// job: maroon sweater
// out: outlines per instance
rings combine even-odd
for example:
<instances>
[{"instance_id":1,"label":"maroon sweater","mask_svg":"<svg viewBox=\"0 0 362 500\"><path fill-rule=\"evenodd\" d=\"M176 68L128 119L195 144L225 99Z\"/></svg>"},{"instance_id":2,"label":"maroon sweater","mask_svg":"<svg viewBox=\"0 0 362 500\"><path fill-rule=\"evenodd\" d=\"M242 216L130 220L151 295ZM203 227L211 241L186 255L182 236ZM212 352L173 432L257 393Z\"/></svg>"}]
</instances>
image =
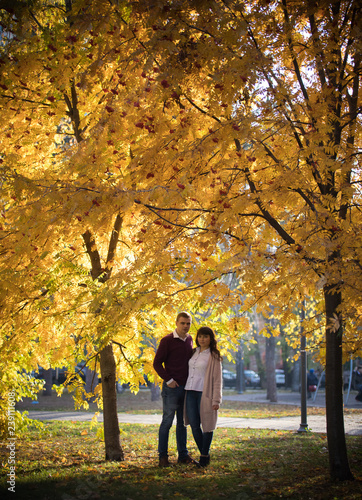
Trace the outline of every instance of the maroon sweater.
<instances>
[{"instance_id":1,"label":"maroon sweater","mask_svg":"<svg viewBox=\"0 0 362 500\"><path fill-rule=\"evenodd\" d=\"M192 338L189 334L185 341L173 337L173 333L171 333L162 338L156 353L153 364L154 368L160 377L166 382L173 378L179 385L185 386L188 375L188 362L192 355L192 350L193 342Z\"/></svg>"}]
</instances>

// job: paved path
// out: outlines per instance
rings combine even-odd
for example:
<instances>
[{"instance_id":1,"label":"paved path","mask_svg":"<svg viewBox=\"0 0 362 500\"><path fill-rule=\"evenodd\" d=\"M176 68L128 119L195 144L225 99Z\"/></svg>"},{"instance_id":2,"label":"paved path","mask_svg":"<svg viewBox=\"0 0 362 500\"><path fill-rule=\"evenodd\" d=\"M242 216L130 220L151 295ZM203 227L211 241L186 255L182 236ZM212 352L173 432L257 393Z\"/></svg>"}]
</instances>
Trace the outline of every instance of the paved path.
<instances>
[{"instance_id":1,"label":"paved path","mask_svg":"<svg viewBox=\"0 0 362 500\"><path fill-rule=\"evenodd\" d=\"M234 393L230 391L222 399L227 400L250 402L267 404L276 404L301 406L301 394L298 392L293 392L285 390L278 391L277 397L278 399L277 403L272 403L266 399L266 391L262 390L255 390L251 391L246 391L242 394ZM312 397L307 400L307 407L325 407L325 394L324 390L320 390L318 393L314 393ZM357 392L353 391L347 398L347 394L344 395L344 407L348 409L360 409L362 412L362 403L355 400Z\"/></svg>"},{"instance_id":2,"label":"paved path","mask_svg":"<svg viewBox=\"0 0 362 500\"><path fill-rule=\"evenodd\" d=\"M248 428L255 429L287 430L294 431L301 429L301 416L296 417L288 417L261 419L239 418L219 417L218 422L218 427ZM32 418L42 420L52 420L89 421L94 417L93 413L78 411L63 412L55 411L30 411L28 415ZM345 408L350 409L360 409L361 411L350 414L345 414L345 430L346 434L355 435L362 435L362 403L355 402L354 395L351 394L348 401L345 400ZM326 433L326 421L325 416L308 416L308 407L312 406L319 407L325 407L325 397L324 392L319 392L314 400L310 398L307 402L307 425L310 432ZM136 414L118 413L119 423L159 424L161 421L161 414ZM265 391L246 391L244 394L230 393L224 395L224 400L245 401L263 404L270 403L265 397ZM285 391L278 394L278 402L273 404L278 404L300 406L300 394ZM99 422L103 420L103 416L101 413L98 417Z\"/></svg>"},{"instance_id":3,"label":"paved path","mask_svg":"<svg viewBox=\"0 0 362 500\"><path fill-rule=\"evenodd\" d=\"M240 418L218 417L218 427L244 428L259 429L283 430L298 431L301 426L301 417L287 417L262 419ZM32 411L28 413L31 418L39 420L57 420L80 421L91 421L94 415L91 413L78 411L70 412ZM161 420L161 415L157 414L134 414L118 413L119 423L160 424ZM345 430L346 434L355 435L362 435L362 413L354 415L345 415ZM322 433L326 433L326 422L324 416L309 416L307 419L308 430L312 432ZM98 415L98 421L103 421L103 414Z\"/></svg>"}]
</instances>

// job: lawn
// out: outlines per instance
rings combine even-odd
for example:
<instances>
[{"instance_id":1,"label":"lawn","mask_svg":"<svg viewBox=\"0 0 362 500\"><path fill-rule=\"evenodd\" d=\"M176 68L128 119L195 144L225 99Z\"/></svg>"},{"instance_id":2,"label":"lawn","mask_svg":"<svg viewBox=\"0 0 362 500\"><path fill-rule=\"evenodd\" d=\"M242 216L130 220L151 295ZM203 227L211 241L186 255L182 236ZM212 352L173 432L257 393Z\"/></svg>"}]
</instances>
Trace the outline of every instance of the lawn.
<instances>
[{"instance_id":1,"label":"lawn","mask_svg":"<svg viewBox=\"0 0 362 500\"><path fill-rule=\"evenodd\" d=\"M104 457L104 445L102 441L102 425L98 423L53 421L44 423L41 429L34 426L16 440L16 494L8 492L8 497L24 500L101 500L114 499L127 500L150 499L196 499L200 500L227 499L243 500L284 498L306 500L361 499L362 481L362 436L347 436L350 464L356 479L351 482L332 484L329 479L327 442L325 434L299 433L284 431L219 428L215 430L210 467L201 470L194 467L177 465L177 461L174 428L170 436L170 459L174 466L166 469L159 469L157 465L157 444L158 426L151 425L121 424L121 441L125 456L125 462L105 462ZM225 400L219 415L224 416L255 418L300 416L300 407L290 405L276 405ZM149 390L141 390L136 396L127 390L118 395L118 410L130 413L160 413L162 406L161 401L151 401ZM55 394L49 397L39 396L36 404L26 399L16 406L20 410L70 410L74 408L71 394L66 393L59 399ZM0 445L0 456L4 467L0 487L5 493L7 489L6 478L9 454L8 443L4 440ZM188 440L190 453L197 458L198 454L189 431ZM325 408L310 407L307 414L325 414ZM93 402L88 410L93 412L98 409ZM346 412L360 412L360 410L346 410Z\"/></svg>"},{"instance_id":2,"label":"lawn","mask_svg":"<svg viewBox=\"0 0 362 500\"><path fill-rule=\"evenodd\" d=\"M356 477L356 481L332 484L329 480L326 436L314 434L300 435L294 432L241 429L217 429L212 446L212 459L209 468L200 470L193 466L176 465L174 430L170 438L171 461L175 464L172 468L159 469L157 465L157 426L151 425L121 424L121 438L125 456L125 462L104 462L104 447L100 437L102 426L98 424L92 427L90 422L46 422L42 430L32 428L25 437L19 438L16 444L16 495L9 498L48 500L98 499L102 500L113 499L131 500L144 499L189 499L208 500L224 498L241 500L258 498L269 499L281 498L318 500L323 499L360 499L362 484L362 438L347 436L351 467ZM8 451L2 442L1 457L3 465L7 460ZM191 455L198 456L189 434L189 450ZM6 479L2 479L1 487L6 489Z\"/></svg>"},{"instance_id":3,"label":"lawn","mask_svg":"<svg viewBox=\"0 0 362 500\"><path fill-rule=\"evenodd\" d=\"M42 430L32 427L16 441L16 494L9 493L9 498L48 500L98 500L116 499L127 500L150 499L196 499L200 500L227 499L243 500L287 498L291 499L332 500L337 499L352 500L361 498L362 482L362 436L347 436L350 464L356 481L332 484L329 479L327 442L325 434L299 433L289 431L281 431L221 428L215 430L210 467L201 470L194 467L177 465L174 428L170 436L170 460L174 464L172 468L159 469L157 465L157 444L158 426L151 425L121 424L121 440L125 455L125 462L105 462L104 457L104 446L102 440L102 425L88 422L69 422L53 421L44 423ZM221 415L258 418L300 415L300 408L288 405L268 405L225 401ZM127 391L119 395L119 410L131 412L158 412L161 408L161 401L151 402L149 391L140 391L136 396ZM40 396L38 404L34 405L25 399L18 409L72 409L72 403L69 395L61 398ZM9 453L4 440L0 445L0 453L5 473L2 477L0 487L6 492L6 469ZM190 455L198 456L190 431L188 437ZM309 413L325 413L325 408L309 408Z\"/></svg>"}]
</instances>

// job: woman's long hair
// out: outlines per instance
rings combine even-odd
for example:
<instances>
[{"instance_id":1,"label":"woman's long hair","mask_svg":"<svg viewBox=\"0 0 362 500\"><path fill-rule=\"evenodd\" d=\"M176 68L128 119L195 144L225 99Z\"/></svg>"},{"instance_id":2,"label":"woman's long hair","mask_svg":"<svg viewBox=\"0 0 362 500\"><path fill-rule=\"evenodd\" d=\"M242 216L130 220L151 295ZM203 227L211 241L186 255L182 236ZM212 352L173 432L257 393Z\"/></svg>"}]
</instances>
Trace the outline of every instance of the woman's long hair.
<instances>
[{"instance_id":1,"label":"woman's long hair","mask_svg":"<svg viewBox=\"0 0 362 500\"><path fill-rule=\"evenodd\" d=\"M209 346L211 354L215 357L220 360L222 360L222 358L218 348L217 347L217 343L214 331L209 327L205 326L199 328L196 335L196 343L197 347L200 347L198 340L198 336L201 335L206 335L210 337L210 346Z\"/></svg>"}]
</instances>

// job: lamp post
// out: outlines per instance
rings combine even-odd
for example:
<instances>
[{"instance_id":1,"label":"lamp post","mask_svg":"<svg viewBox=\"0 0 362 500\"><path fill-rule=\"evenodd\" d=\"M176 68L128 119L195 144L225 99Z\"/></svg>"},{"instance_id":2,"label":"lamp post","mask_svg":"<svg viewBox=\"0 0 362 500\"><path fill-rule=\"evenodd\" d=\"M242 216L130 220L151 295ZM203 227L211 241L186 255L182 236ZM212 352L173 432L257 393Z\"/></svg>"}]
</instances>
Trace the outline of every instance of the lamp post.
<instances>
[{"instance_id":1,"label":"lamp post","mask_svg":"<svg viewBox=\"0 0 362 500\"><path fill-rule=\"evenodd\" d=\"M299 433L306 432L308 428L307 419L307 370L306 347L306 338L304 334L304 329L303 322L305 318L305 301L303 301L301 312L301 346L300 353L301 375L301 422L300 426L298 430Z\"/></svg>"}]
</instances>

